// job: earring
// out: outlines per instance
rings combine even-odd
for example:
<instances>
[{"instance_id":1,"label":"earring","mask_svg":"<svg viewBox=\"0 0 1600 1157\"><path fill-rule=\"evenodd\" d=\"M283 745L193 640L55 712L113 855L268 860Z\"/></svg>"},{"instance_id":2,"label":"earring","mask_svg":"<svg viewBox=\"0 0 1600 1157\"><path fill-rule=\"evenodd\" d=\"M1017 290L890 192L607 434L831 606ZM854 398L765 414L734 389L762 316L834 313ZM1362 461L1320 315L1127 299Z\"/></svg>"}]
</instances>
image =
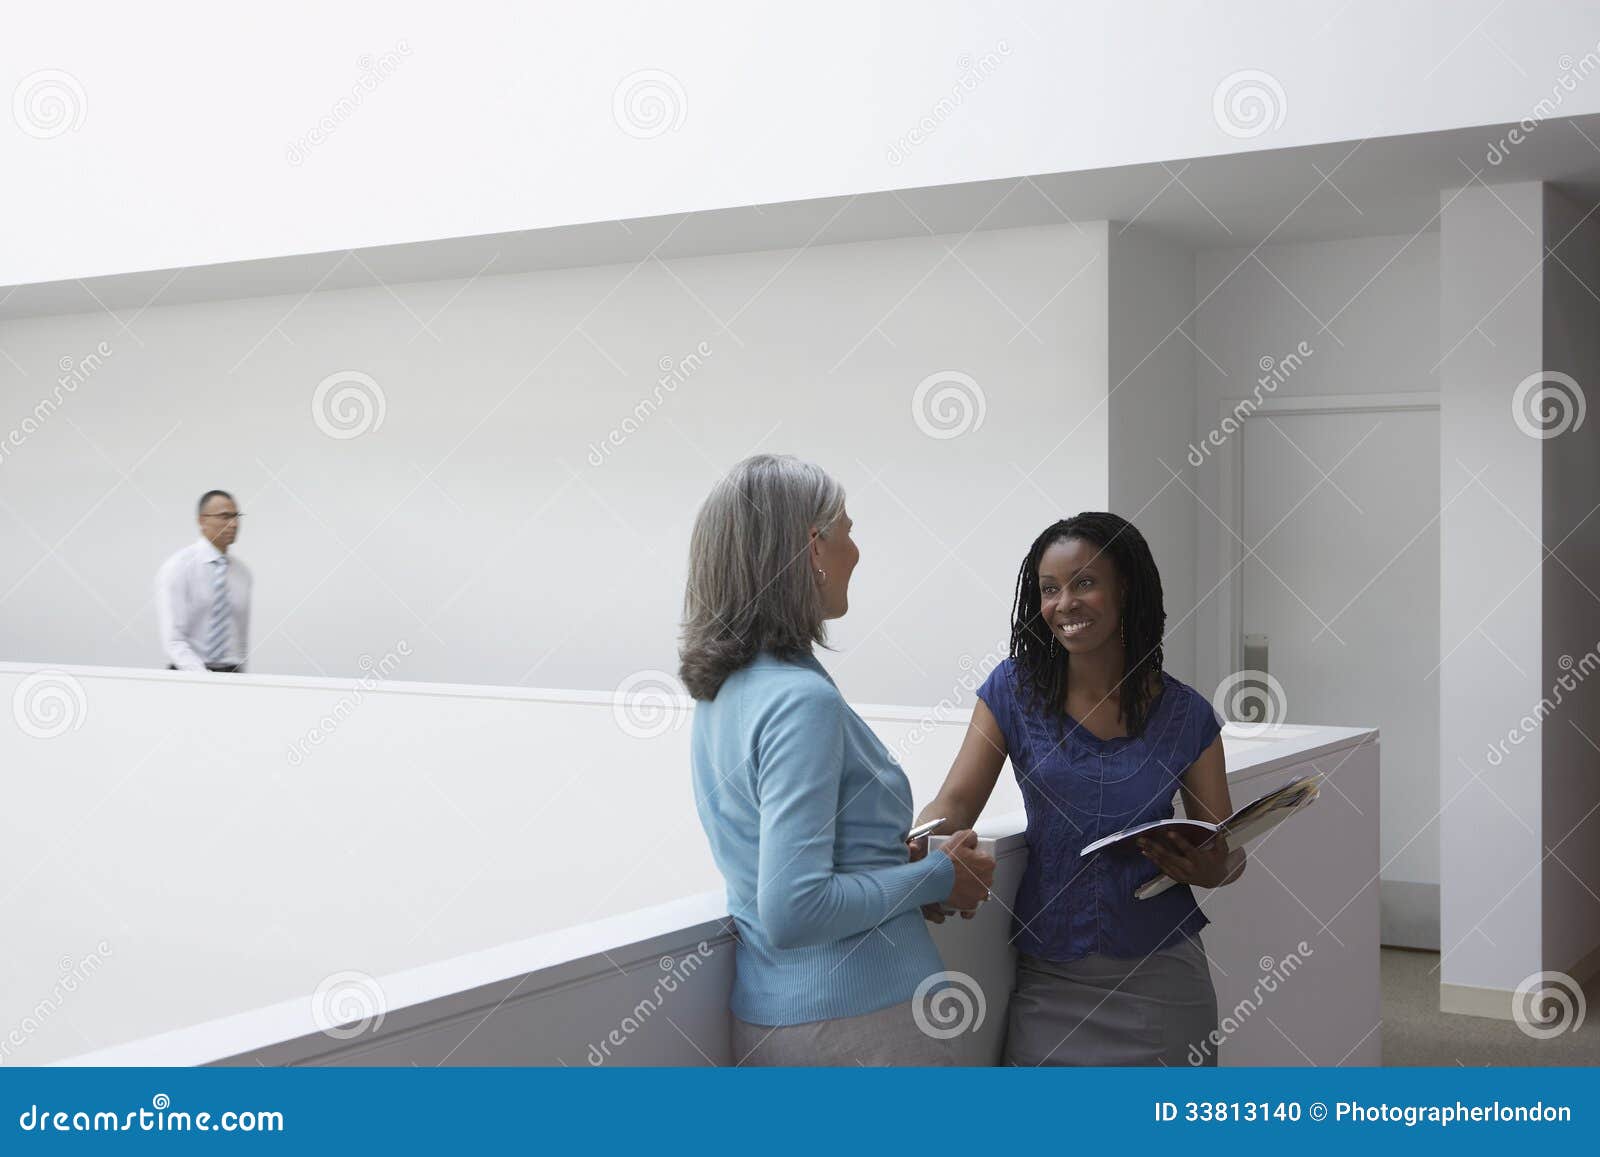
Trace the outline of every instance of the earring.
<instances>
[{"instance_id":1,"label":"earring","mask_svg":"<svg viewBox=\"0 0 1600 1157\"><path fill-rule=\"evenodd\" d=\"M1126 626L1123 622L1120 626L1121 643L1126 644Z\"/></svg>"},{"instance_id":2,"label":"earring","mask_svg":"<svg viewBox=\"0 0 1600 1157\"><path fill-rule=\"evenodd\" d=\"M823 580L821 581L826 581L827 576L825 570L817 567L816 574Z\"/></svg>"}]
</instances>

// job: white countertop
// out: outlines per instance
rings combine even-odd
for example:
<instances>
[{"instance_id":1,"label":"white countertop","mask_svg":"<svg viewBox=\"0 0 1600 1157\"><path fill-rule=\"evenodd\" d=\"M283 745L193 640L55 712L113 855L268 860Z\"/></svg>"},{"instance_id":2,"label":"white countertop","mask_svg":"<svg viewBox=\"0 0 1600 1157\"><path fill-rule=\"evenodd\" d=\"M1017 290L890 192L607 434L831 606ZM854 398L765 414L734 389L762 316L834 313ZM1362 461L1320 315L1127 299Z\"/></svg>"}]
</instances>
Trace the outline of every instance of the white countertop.
<instances>
[{"instance_id":1,"label":"white countertop","mask_svg":"<svg viewBox=\"0 0 1600 1157\"><path fill-rule=\"evenodd\" d=\"M726 936L727 915L723 892L719 889L422 965L378 976L389 1012L496 984L508 986L530 973L598 957L590 972L615 967L610 961L658 954L676 946ZM56 1063L75 1065L197 1065L240 1054L313 1032L308 998L282 1001L67 1058ZM1311 758L1323 758L1376 739L1372 728L1286 726L1241 736L1233 726L1223 732L1231 782L1244 782ZM996 855L1014 855L1024 847L1025 814L1013 810L980 819L978 833L997 840ZM914 719L926 714L911 708L858 708L867 719L883 710ZM557 692L567 702L591 701L587 692ZM310 681L256 675L252 679L299 684ZM552 694L511 689L512 698ZM583 972L579 972L562 975L565 983ZM344 686L340 680L325 680L329 686Z\"/></svg>"}]
</instances>

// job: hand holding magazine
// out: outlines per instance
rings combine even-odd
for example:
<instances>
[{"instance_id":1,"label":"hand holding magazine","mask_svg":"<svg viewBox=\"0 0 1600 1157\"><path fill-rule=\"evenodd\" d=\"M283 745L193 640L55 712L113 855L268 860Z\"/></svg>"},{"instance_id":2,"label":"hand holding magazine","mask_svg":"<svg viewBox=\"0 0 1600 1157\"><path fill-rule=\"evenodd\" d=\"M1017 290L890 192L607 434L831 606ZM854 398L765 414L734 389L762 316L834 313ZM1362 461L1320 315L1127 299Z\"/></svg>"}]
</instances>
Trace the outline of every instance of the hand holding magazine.
<instances>
[{"instance_id":1,"label":"hand holding magazine","mask_svg":"<svg viewBox=\"0 0 1600 1157\"><path fill-rule=\"evenodd\" d=\"M1155 833L1175 832L1193 843L1205 843L1220 834L1226 838L1230 847L1240 847L1264 833L1317 798L1320 773L1299 777L1243 806L1220 824L1192 819L1168 819L1134 826L1095 841L1084 848L1081 857L1104 851L1136 854L1138 838ZM1159 874L1138 887L1134 894L1136 899L1146 899L1167 891L1175 882L1171 878Z\"/></svg>"}]
</instances>

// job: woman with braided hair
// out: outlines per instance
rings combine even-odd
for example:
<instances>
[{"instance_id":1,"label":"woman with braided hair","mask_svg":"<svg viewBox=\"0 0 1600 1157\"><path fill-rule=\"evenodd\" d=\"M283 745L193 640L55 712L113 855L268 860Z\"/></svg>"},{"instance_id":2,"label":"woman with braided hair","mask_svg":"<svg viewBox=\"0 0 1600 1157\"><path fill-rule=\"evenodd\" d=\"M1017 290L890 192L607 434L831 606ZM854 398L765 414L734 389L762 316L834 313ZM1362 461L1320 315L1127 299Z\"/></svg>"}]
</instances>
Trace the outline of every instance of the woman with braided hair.
<instances>
[{"instance_id":1,"label":"woman with braided hair","mask_svg":"<svg viewBox=\"0 0 1600 1157\"><path fill-rule=\"evenodd\" d=\"M1051 524L1032 544L1018 574L1008 656L982 684L967 735L939 794L922 812L922 818L945 817L949 831L973 826L1009 755L1027 810L1028 863L1015 903L1012 939L1020 954L1009 1015L1006 1062L1019 1065L1098 1065L1216 1063L1215 1050L1203 1041L1217 1026L1216 999L1199 933L1208 920L1196 905L1191 886L1218 887L1236 880L1244 867L1243 849L1230 850L1221 838L1199 846L1179 837L1142 841L1142 856L1103 852L1079 859L1086 844L1131 826L1172 817L1174 795L1181 791L1187 816L1219 823L1232 812L1217 714L1203 695L1163 670L1164 608L1159 574L1146 540L1132 524L1112 513L1088 512ZM1134 888L1162 872L1179 884L1147 900L1135 900ZM943 919L937 906L928 907L928 919Z\"/></svg>"}]
</instances>

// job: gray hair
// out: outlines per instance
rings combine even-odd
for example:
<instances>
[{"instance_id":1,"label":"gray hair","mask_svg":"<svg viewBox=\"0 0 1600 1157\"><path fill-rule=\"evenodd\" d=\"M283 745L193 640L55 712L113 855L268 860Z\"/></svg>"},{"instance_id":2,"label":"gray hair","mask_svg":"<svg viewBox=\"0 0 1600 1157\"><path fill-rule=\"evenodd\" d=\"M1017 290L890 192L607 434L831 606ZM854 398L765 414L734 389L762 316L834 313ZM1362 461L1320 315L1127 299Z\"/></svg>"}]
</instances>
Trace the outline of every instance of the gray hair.
<instances>
[{"instance_id":1,"label":"gray hair","mask_svg":"<svg viewBox=\"0 0 1600 1157\"><path fill-rule=\"evenodd\" d=\"M712 700L727 677L766 649L788 659L809 654L813 643L826 643L824 608L807 559L811 528L825 538L845 508L845 490L821 468L792 456L763 454L741 460L720 480L700 508L692 530L680 654L680 677L693 699Z\"/></svg>"}]
</instances>

